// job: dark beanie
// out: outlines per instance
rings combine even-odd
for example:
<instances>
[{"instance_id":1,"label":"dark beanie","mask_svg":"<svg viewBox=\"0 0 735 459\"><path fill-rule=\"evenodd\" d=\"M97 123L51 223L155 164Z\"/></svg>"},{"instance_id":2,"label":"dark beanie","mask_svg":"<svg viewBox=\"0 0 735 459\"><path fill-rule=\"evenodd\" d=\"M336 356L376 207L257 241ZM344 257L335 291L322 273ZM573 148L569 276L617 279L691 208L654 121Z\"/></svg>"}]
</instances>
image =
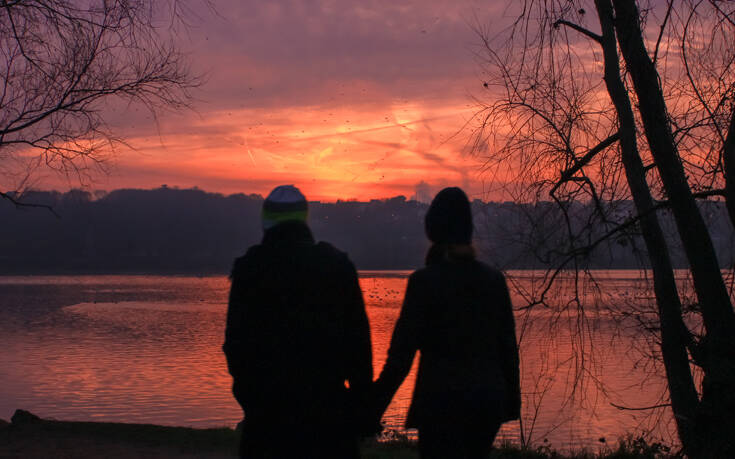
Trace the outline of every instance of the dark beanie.
<instances>
[{"instance_id":1,"label":"dark beanie","mask_svg":"<svg viewBox=\"0 0 735 459\"><path fill-rule=\"evenodd\" d=\"M469 201L465 193L459 187L449 187L440 191L433 200L425 217L425 230L428 238L434 243L470 244L473 230L472 215Z\"/></svg>"}]
</instances>

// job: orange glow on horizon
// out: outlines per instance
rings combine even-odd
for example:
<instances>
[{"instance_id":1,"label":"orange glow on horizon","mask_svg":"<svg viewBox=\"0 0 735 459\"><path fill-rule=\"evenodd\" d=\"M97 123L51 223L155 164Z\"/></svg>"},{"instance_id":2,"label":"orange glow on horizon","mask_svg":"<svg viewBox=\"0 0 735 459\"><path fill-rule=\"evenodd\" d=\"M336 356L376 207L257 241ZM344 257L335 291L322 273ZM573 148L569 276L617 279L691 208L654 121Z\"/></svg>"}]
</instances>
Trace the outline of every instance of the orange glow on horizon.
<instances>
[{"instance_id":1,"label":"orange glow on horizon","mask_svg":"<svg viewBox=\"0 0 735 459\"><path fill-rule=\"evenodd\" d=\"M445 107L405 102L382 107L319 107L232 111L208 113L206 118L197 119L192 129L177 133L176 121L167 120L158 133L131 138L135 150L118 153L111 174L95 183L90 188L111 189L129 187L150 188L160 186L198 187L210 191L228 194L241 192L266 194L277 184L295 184L312 200L330 201L354 199L365 200L403 195L409 198L416 195L418 187L429 187L434 191L449 185L463 186L476 197L482 198L481 158L464 153L468 132L460 132L474 108L461 102Z\"/></svg>"}]
</instances>

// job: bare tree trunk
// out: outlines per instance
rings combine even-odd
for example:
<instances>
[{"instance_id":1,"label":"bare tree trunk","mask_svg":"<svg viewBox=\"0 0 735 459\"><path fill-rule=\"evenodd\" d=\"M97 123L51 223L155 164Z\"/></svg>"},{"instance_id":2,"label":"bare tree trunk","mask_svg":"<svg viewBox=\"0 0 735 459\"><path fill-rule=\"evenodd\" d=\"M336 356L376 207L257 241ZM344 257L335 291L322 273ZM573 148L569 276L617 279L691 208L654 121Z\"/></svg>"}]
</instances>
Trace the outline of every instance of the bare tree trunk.
<instances>
[{"instance_id":1,"label":"bare tree trunk","mask_svg":"<svg viewBox=\"0 0 735 459\"><path fill-rule=\"evenodd\" d=\"M658 73L646 50L639 21L639 12L634 0L612 0L616 16L615 25L619 45L638 98L639 108L649 146L666 191L690 266L706 332L706 357L702 363L705 374L702 391L702 402L696 422L700 438L709 454L730 456L735 450L734 434L732 414L735 410L735 396L732 389L735 385L735 350L732 345L735 334L735 317L729 295L722 276L710 235L689 187L683 166L675 144L661 87L658 82Z\"/></svg>"},{"instance_id":2,"label":"bare tree trunk","mask_svg":"<svg viewBox=\"0 0 735 459\"><path fill-rule=\"evenodd\" d=\"M621 79L613 18L613 8L610 0L595 0L602 31L601 40L604 58L604 80L618 115L621 153L627 180L640 220L640 224L652 268L655 293L661 329L661 349L668 382L670 398L680 440L690 455L697 455L698 448L693 423L699 402L690 367L687 351L689 332L682 318L682 310L668 248L655 209L655 205L646 180L644 166L637 147L635 120L627 90Z\"/></svg>"},{"instance_id":3,"label":"bare tree trunk","mask_svg":"<svg viewBox=\"0 0 735 459\"><path fill-rule=\"evenodd\" d=\"M669 122L665 103L657 78L657 72L644 46L637 8L633 0L613 0L616 14L616 30L620 47L633 81L646 134L650 148L666 190L678 229L690 264L706 327L711 339L727 338L735 332L735 317L726 287L722 278L715 251L709 233L689 187L682 163L678 155Z\"/></svg>"},{"instance_id":4,"label":"bare tree trunk","mask_svg":"<svg viewBox=\"0 0 735 459\"><path fill-rule=\"evenodd\" d=\"M723 149L723 157L725 181L725 194L726 204L733 227L735 229L735 105L733 105L728 132Z\"/></svg>"}]
</instances>

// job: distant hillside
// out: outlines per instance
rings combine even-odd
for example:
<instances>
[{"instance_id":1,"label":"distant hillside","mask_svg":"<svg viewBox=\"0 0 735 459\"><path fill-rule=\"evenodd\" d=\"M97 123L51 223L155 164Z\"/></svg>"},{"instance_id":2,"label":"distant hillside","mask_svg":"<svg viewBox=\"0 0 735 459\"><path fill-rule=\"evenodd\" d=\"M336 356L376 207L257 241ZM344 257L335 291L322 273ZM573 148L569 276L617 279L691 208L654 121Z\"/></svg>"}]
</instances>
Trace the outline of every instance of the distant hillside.
<instances>
[{"instance_id":1,"label":"distant hillside","mask_svg":"<svg viewBox=\"0 0 735 459\"><path fill-rule=\"evenodd\" d=\"M59 273L70 272L103 273L133 272L206 274L228 272L233 259L262 238L260 222L262 196L238 194L225 196L196 189L174 189L165 187L152 190L121 190L93 195L85 192L31 192L24 197L24 201L51 205L61 218L43 209L17 209L8 201L0 201L0 273ZM423 219L428 205L400 197L362 202L310 203L309 223L317 239L328 241L347 252L359 269L413 269L422 265L428 245L423 228ZM559 210L550 203L528 205L474 201L476 244L482 259L502 268L541 268L552 262L564 242ZM591 254L587 266L593 268L638 268L643 243L633 234L608 244L602 244ZM721 204L710 202L703 204L723 264L733 263L733 233ZM633 211L629 202L616 203L621 219ZM676 266L685 267L685 261L676 244L672 244ZM582 224L587 207L580 205L570 210ZM676 240L671 220L662 214L672 242ZM543 216L544 227L528 228L528 221Z\"/></svg>"}]
</instances>

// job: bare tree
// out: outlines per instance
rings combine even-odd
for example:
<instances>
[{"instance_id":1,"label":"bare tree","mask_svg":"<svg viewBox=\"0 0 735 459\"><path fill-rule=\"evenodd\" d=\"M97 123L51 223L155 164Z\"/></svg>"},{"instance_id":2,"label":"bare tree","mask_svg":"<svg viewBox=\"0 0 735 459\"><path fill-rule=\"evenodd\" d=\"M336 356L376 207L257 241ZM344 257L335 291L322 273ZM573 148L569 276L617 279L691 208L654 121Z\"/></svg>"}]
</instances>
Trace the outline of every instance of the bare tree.
<instances>
[{"instance_id":1,"label":"bare tree","mask_svg":"<svg viewBox=\"0 0 735 459\"><path fill-rule=\"evenodd\" d=\"M503 37L491 37L481 30L490 93L477 115L479 126L473 138L475 151L485 151L489 172L505 171L501 179L511 186L507 189L516 199L537 202L551 199L563 217L543 260L553 266L540 289L529 298L529 306L547 303L550 290L564 269L579 273L588 254L612 238L641 236L646 248L645 264L651 267L656 304L656 324L638 315L639 324L655 334L668 385L670 403L684 450L691 456L732 455L734 426L731 415L735 400L729 388L735 387L734 318L732 303L706 223L695 199L723 196L732 210L733 105L729 102L735 88L731 74L735 50L735 7L723 1L671 1L659 9L627 0L562 1L527 0L518 4L519 17ZM667 240L658 217L663 208L671 212L690 267L697 303L687 305L677 284L669 251L673 241ZM585 307L574 287L570 304L582 311ZM693 372L702 372L703 384L697 388ZM570 211L581 201L587 212ZM591 25L587 11L594 11L597 21ZM625 202L633 201L633 212L625 212ZM531 217L528 228L536 228L538 222Z\"/></svg>"},{"instance_id":2,"label":"bare tree","mask_svg":"<svg viewBox=\"0 0 735 459\"><path fill-rule=\"evenodd\" d=\"M13 183L14 190L0 190L0 196L17 204L32 172L40 168L48 168L79 181L96 169L103 168L114 148L125 143L105 121L105 108L113 104L141 104L154 113L163 108L179 109L187 106L191 99L190 90L201 83L201 79L192 73L182 52L159 31L172 32L189 13L182 1L121 0L67 1L63 0L1 0L0 5L0 174Z\"/></svg>"},{"instance_id":3,"label":"bare tree","mask_svg":"<svg viewBox=\"0 0 735 459\"><path fill-rule=\"evenodd\" d=\"M732 6L720 1L689 1L685 9L671 9L673 18L671 25L677 39L679 84L673 85L666 95L670 99L677 101L677 109L672 119L675 137L679 148L683 153L686 165L699 171L694 177L701 179L691 185L697 191L707 190L724 196L733 225L735 225L735 123L735 50L732 44L732 37L735 27Z\"/></svg>"}]
</instances>

